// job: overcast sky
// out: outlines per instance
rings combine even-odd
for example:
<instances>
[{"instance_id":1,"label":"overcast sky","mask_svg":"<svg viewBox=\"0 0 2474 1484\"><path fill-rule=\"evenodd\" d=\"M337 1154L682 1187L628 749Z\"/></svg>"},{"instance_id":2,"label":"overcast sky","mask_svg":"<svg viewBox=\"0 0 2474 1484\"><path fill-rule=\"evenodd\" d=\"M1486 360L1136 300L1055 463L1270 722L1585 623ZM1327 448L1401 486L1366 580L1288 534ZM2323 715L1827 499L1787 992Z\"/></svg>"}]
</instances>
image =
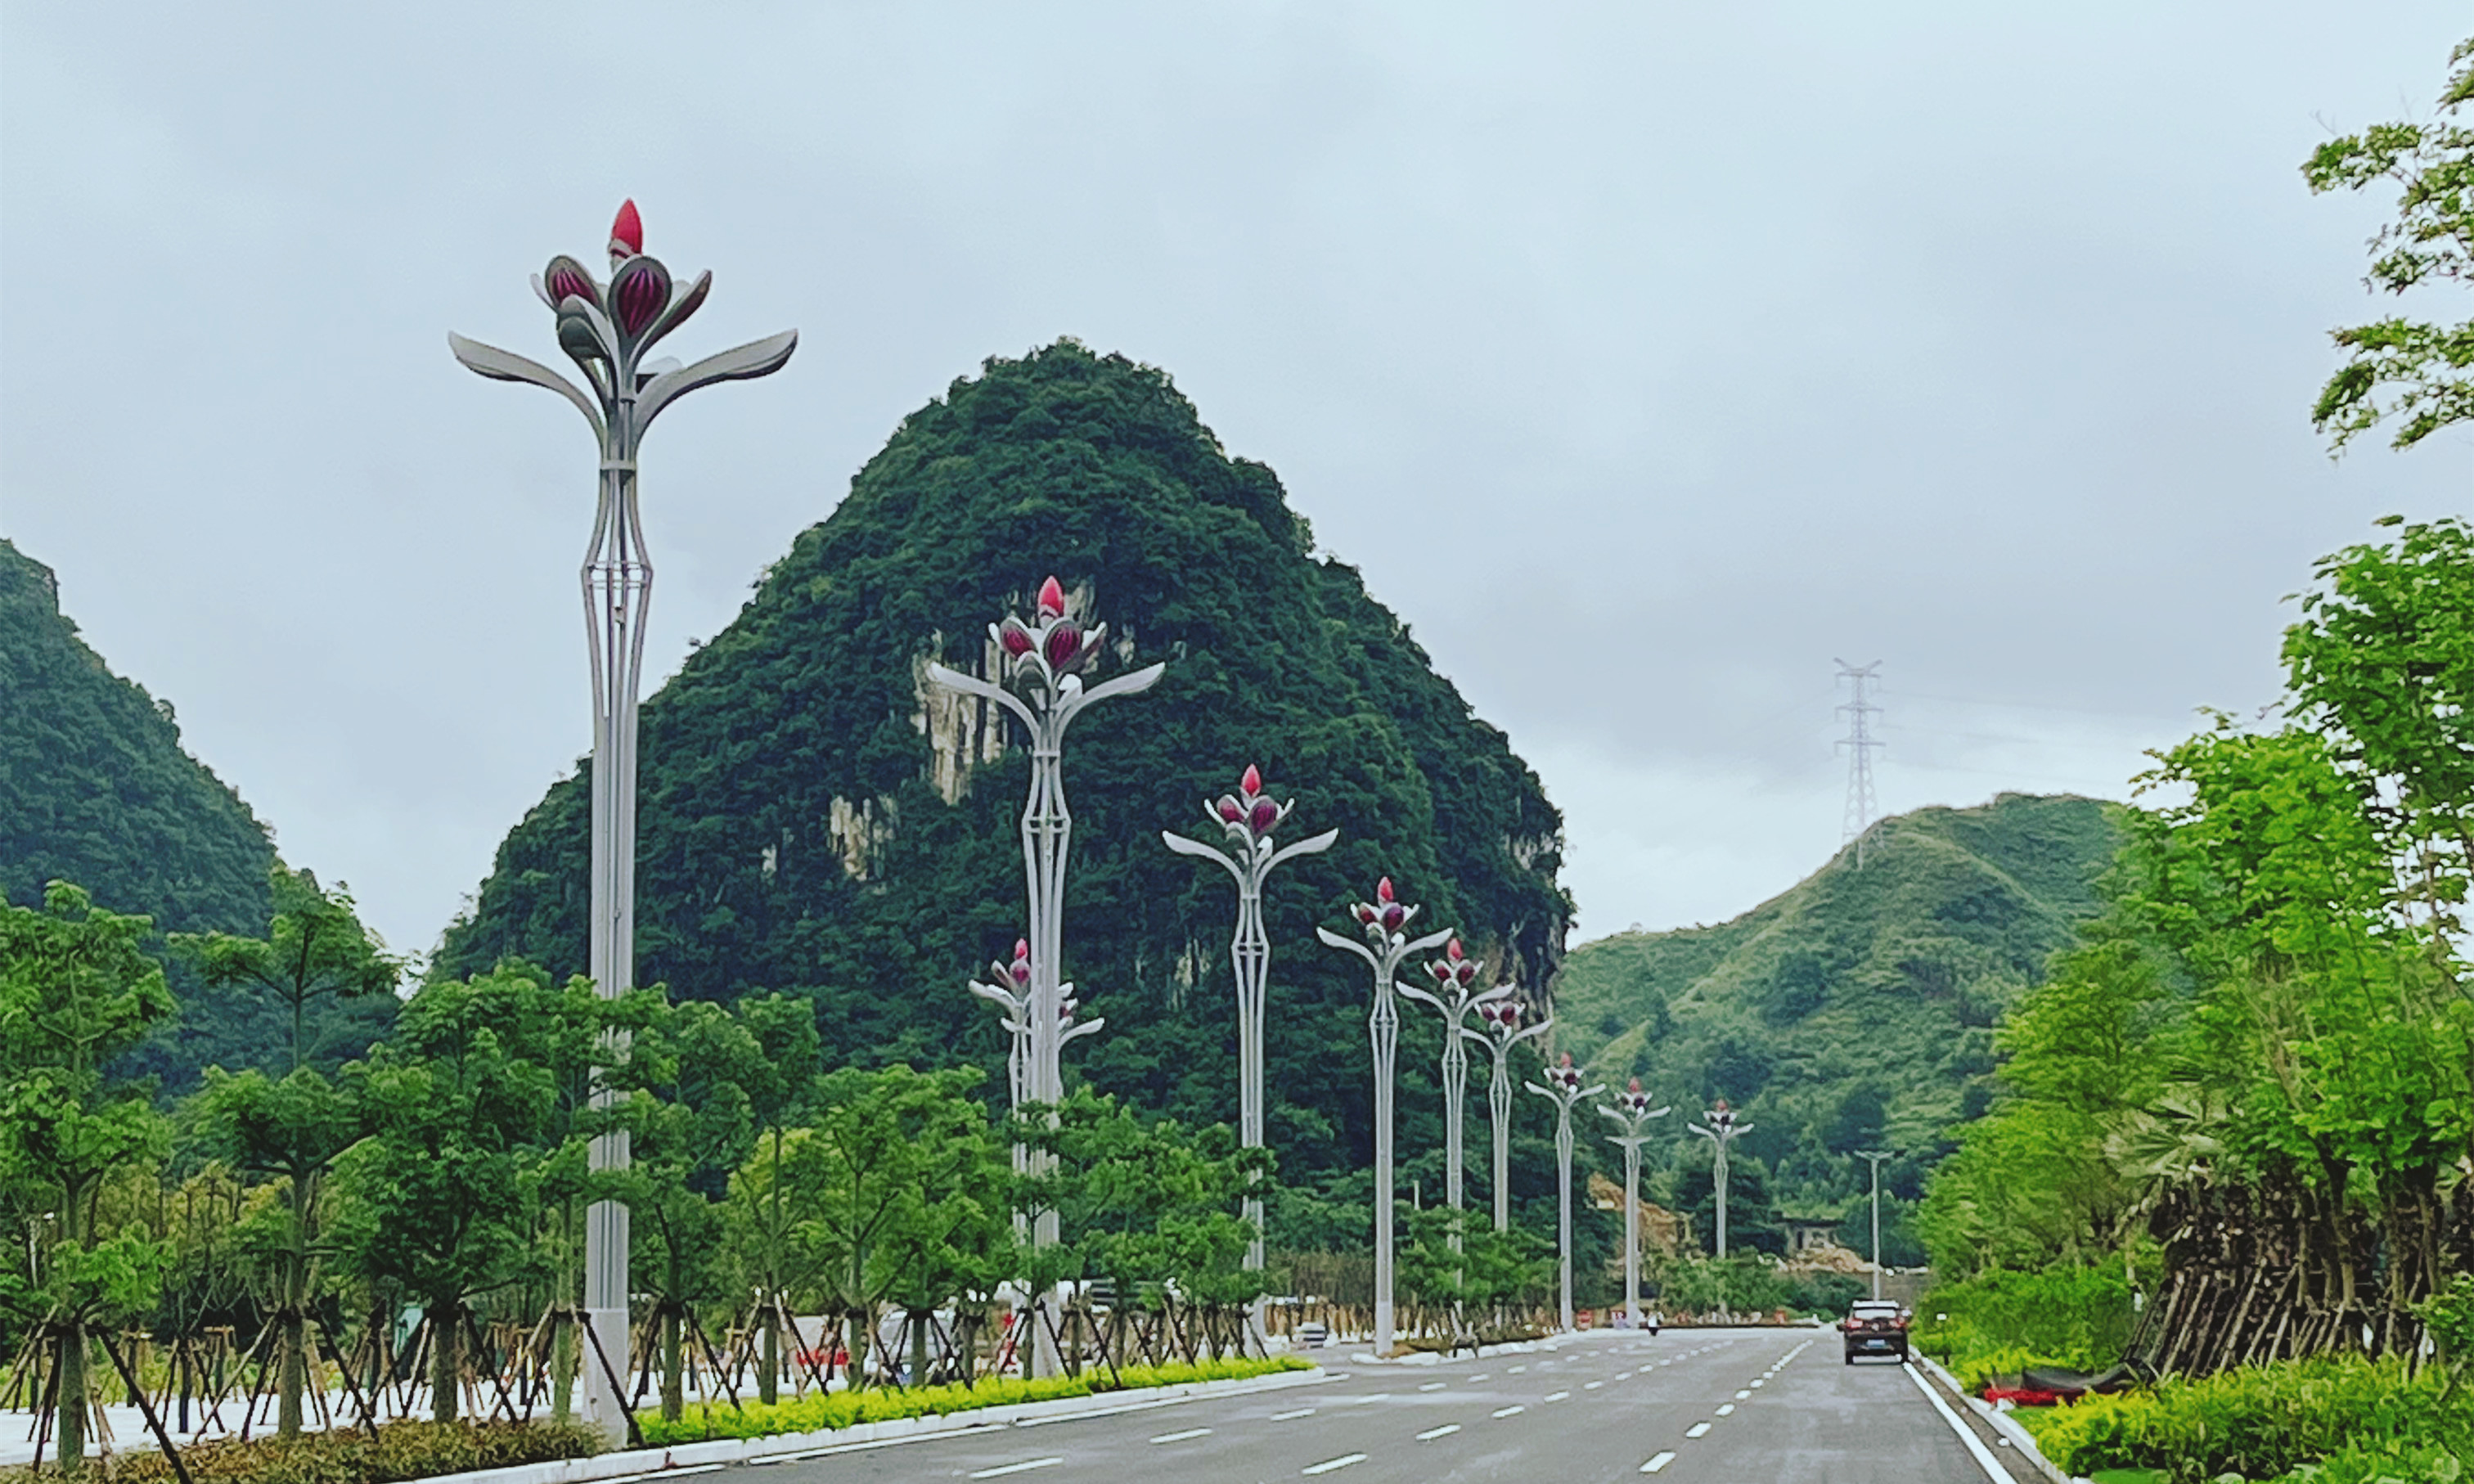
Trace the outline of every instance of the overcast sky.
<instances>
[{"instance_id":1,"label":"overcast sky","mask_svg":"<svg viewBox=\"0 0 2474 1484\"><path fill-rule=\"evenodd\" d=\"M758 572L833 506L902 417L982 361L1067 335L1169 369L1231 451L1272 464L1296 505L1540 772L1566 816L1581 935L1727 918L1792 884L1839 844L1844 786L1832 658L1883 662L1881 802L1891 811L2033 789L2122 796L2144 749L2188 734L2196 705L2254 708L2274 695L2281 597L2383 512L2426 516L2474 505L2474 441L2460 431L2404 456L2370 442L2333 465L2306 421L2336 325L2387 312L2358 283L2386 200L2311 198L2296 166L2328 134L2427 109L2470 16L2462 0L2381 3L1352 5L79 5L0 4L0 528L59 572L64 605L113 667L176 703L188 745L273 823L285 858L349 883L393 944L428 948L520 815L590 745L576 568L590 528L594 454L580 422L546 395L474 378L448 357L448 329L557 359L527 277L560 250L596 262L618 200L640 202L652 253L717 281L682 355L795 326L803 345L783 375L691 400L648 442L644 481L657 580L647 670L658 679L733 617Z\"/></svg>"}]
</instances>

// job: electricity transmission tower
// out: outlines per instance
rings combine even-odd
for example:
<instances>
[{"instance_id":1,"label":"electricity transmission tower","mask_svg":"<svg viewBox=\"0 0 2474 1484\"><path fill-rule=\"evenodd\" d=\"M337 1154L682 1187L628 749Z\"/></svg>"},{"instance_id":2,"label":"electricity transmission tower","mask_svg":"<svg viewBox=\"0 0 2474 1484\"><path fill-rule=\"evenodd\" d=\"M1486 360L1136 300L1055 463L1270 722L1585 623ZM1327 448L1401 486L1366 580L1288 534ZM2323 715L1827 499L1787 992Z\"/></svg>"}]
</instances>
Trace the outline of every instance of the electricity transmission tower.
<instances>
[{"instance_id":1,"label":"electricity transmission tower","mask_svg":"<svg viewBox=\"0 0 2474 1484\"><path fill-rule=\"evenodd\" d=\"M1868 831L1878 812L1871 764L1871 752L1883 744L1873 736L1872 718L1882 709L1871 699L1869 687L1879 679L1880 660L1857 668L1842 660L1838 660L1837 677L1851 683L1851 701L1835 709L1849 719L1849 734L1836 744L1848 752L1849 767L1842 841L1856 843L1856 867L1862 869Z\"/></svg>"}]
</instances>

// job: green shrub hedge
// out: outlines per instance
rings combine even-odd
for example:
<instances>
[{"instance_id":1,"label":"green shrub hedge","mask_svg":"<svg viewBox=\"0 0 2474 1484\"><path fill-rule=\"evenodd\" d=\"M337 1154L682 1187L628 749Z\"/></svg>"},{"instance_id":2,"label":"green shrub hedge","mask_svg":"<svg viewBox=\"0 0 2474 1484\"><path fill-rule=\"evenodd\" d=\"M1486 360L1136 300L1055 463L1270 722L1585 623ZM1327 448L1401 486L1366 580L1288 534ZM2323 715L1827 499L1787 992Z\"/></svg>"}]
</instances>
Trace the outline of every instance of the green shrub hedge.
<instances>
[{"instance_id":1,"label":"green shrub hedge","mask_svg":"<svg viewBox=\"0 0 2474 1484\"><path fill-rule=\"evenodd\" d=\"M990 1378L972 1384L815 1393L772 1404L696 1406L673 1423L641 1414L638 1419L647 1445L657 1446L841 1429L862 1423L1201 1381L1234 1379L1311 1368L1311 1363L1297 1356L1263 1359L1222 1359L1151 1367L1129 1366L1112 1375L1104 1369L1088 1369L1080 1375L1032 1379Z\"/></svg>"},{"instance_id":2,"label":"green shrub hedge","mask_svg":"<svg viewBox=\"0 0 2474 1484\"><path fill-rule=\"evenodd\" d=\"M2461 1385L2451 1397L2437 1367L2410 1375L2402 1360L2330 1356L2233 1370L2201 1379L2164 1379L2149 1391L2088 1399L2073 1406L2021 1411L2047 1457L2070 1473L2085 1475L2101 1469L2142 1467L2159 1470L2174 1484L2210 1484L2228 1473L2244 1480L2309 1479L2315 1484L2368 1484L2391 1474L2410 1481L2443 1480L2463 1476L2462 1459L2474 1453L2474 1393Z\"/></svg>"},{"instance_id":3,"label":"green shrub hedge","mask_svg":"<svg viewBox=\"0 0 2474 1484\"><path fill-rule=\"evenodd\" d=\"M390 1484L463 1472L587 1456L603 1450L599 1436L580 1426L546 1423L397 1422L379 1426L375 1436L356 1428L304 1434L292 1440L270 1437L216 1440L182 1447L182 1459L195 1484ZM109 1475L114 1484L177 1484L171 1467L146 1433L113 1453ZM34 1478L29 1469L0 1469L0 1481L16 1484ZM102 1478L101 1466L88 1459L87 1477ZM47 1459L43 1479L59 1479L57 1468Z\"/></svg>"},{"instance_id":4,"label":"green shrub hedge","mask_svg":"<svg viewBox=\"0 0 2474 1484\"><path fill-rule=\"evenodd\" d=\"M1973 1391L1996 1374L2014 1374L2025 1366L2054 1366L2098 1372L2118 1363L2137 1317L2130 1287L2118 1269L2055 1268L2032 1273L1995 1270L1966 1280L1936 1286L1916 1303L1915 1347L1941 1359Z\"/></svg>"}]
</instances>

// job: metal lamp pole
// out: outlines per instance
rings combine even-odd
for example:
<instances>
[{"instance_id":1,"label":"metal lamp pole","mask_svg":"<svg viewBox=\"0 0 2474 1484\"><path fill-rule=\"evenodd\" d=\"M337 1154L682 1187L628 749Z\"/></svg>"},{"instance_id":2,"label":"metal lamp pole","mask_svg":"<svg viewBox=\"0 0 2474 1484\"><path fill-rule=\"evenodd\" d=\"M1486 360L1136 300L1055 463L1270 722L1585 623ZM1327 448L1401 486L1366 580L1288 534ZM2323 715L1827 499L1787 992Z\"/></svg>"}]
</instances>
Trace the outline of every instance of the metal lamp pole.
<instances>
[{"instance_id":1,"label":"metal lamp pole","mask_svg":"<svg viewBox=\"0 0 2474 1484\"><path fill-rule=\"evenodd\" d=\"M1157 683L1166 666L1158 663L1087 688L1083 676L1102 648L1107 627L1102 622L1085 627L1069 616L1062 588L1053 574L1040 585L1031 623L1011 614L989 628L999 676L985 680L932 662L925 673L934 684L1003 707L1021 722L1031 739L1032 765L1029 794L1021 823L1030 923L1030 978L1023 992L1023 1090L1031 1104L1054 1105L1063 1098L1058 1055L1069 1026L1059 971L1065 879L1072 821L1061 776L1061 746L1067 729L1083 709L1102 698L1143 692ZM1033 1374L1053 1375L1057 1360L1033 1323ZM1045 1210L1032 1225L1033 1247L1053 1246L1057 1236L1055 1211ZM1032 1174L1044 1173L1052 1156L1035 1151L1028 1163Z\"/></svg>"},{"instance_id":2,"label":"metal lamp pole","mask_svg":"<svg viewBox=\"0 0 2474 1484\"><path fill-rule=\"evenodd\" d=\"M1009 1107L1018 1114L1030 1100L1028 1085L1031 1034L1031 987L1033 978L1028 939L1017 939L1011 963L991 961L991 983L971 981L969 990L996 1006L1010 1035L1008 1065ZM1063 1021L1058 1038L1059 1046L1103 1029L1104 1016L1077 1025L1073 1014L1079 1005L1070 983L1058 985ZM1018 1142L1012 1149L1013 1167L1018 1177L1029 1173L1028 1150Z\"/></svg>"},{"instance_id":3,"label":"metal lamp pole","mask_svg":"<svg viewBox=\"0 0 2474 1484\"><path fill-rule=\"evenodd\" d=\"M1611 1106L1602 1105L1598 1111L1615 1121L1624 1131L1607 1138L1623 1149L1625 1157L1625 1302L1628 1327L1638 1329L1639 1316L1637 1293L1639 1247L1637 1188L1640 1169L1640 1146L1649 1136L1647 1124L1671 1112L1671 1107L1650 1107L1651 1099L1641 1089L1638 1078L1632 1078L1627 1088Z\"/></svg>"},{"instance_id":4,"label":"metal lamp pole","mask_svg":"<svg viewBox=\"0 0 2474 1484\"><path fill-rule=\"evenodd\" d=\"M1472 1035L1465 1022L1469 1011L1510 994L1512 985L1503 984L1482 991L1472 991L1480 966L1467 958L1458 937L1448 938L1444 957L1427 961L1427 973L1436 982L1433 992L1403 981L1398 990L1432 1007L1445 1018L1441 1062L1446 1115L1446 1203L1455 1211L1464 1209L1464 1131L1467 1053L1465 1041ZM1461 1250L1457 1230L1451 1242L1455 1251Z\"/></svg>"},{"instance_id":5,"label":"metal lamp pole","mask_svg":"<svg viewBox=\"0 0 2474 1484\"><path fill-rule=\"evenodd\" d=\"M1395 1187L1394 1104L1399 1018L1395 986L1399 966L1409 956L1435 948L1452 936L1444 929L1411 941L1403 932L1419 908L1398 902L1391 879L1379 880L1373 902L1355 903L1350 911L1368 941L1362 942L1319 927L1318 937L1328 946L1357 954L1372 970L1373 996L1368 1026L1373 1054L1375 1111L1374 1311L1372 1343L1377 1355L1388 1353L1395 1340Z\"/></svg>"},{"instance_id":6,"label":"metal lamp pole","mask_svg":"<svg viewBox=\"0 0 2474 1484\"><path fill-rule=\"evenodd\" d=\"M713 276L701 272L691 283L674 284L664 263L643 254L641 219L631 200L618 211L610 239L611 280L600 283L576 258L558 255L532 282L537 294L554 313L557 342L582 372L590 391L536 361L449 332L449 349L460 364L489 378L534 384L563 395L591 424L600 453L595 523L580 575L589 632L594 704L589 967L598 996L612 1000L632 990L638 715L645 615L653 573L639 509L638 458L643 435L659 413L680 396L718 381L762 377L782 368L797 346L796 330L783 332L683 366L670 357L647 360L646 352L695 313L709 293ZM629 1375L629 1212L624 1203L602 1200L588 1208L584 1308L604 1364L586 1363L584 1422L615 1436L624 1417L609 1377ZM627 1131L614 1129L594 1137L589 1162L598 1173L628 1169L631 1154ZM621 1036L604 1044L606 1061L624 1061L629 1046ZM596 1076L592 1106L606 1110L615 1099Z\"/></svg>"},{"instance_id":7,"label":"metal lamp pole","mask_svg":"<svg viewBox=\"0 0 2474 1484\"><path fill-rule=\"evenodd\" d=\"M1734 1139L1750 1131L1752 1124L1736 1122L1735 1115L1723 1097L1705 1115L1707 1125L1686 1125L1691 1132L1711 1140L1714 1147L1713 1174L1716 1199L1716 1257L1726 1258L1728 1248L1728 1148Z\"/></svg>"},{"instance_id":8,"label":"metal lamp pole","mask_svg":"<svg viewBox=\"0 0 2474 1484\"><path fill-rule=\"evenodd\" d=\"M1492 1160L1492 1228L1500 1232L1509 1227L1509 1152L1512 1092L1509 1055L1513 1045L1542 1034L1554 1024L1551 1016L1525 1028L1520 1025L1522 1006L1512 994L1514 986L1506 985L1504 998L1477 1007L1481 1029L1466 1032L1469 1038L1487 1047L1493 1054L1489 1097Z\"/></svg>"},{"instance_id":9,"label":"metal lamp pole","mask_svg":"<svg viewBox=\"0 0 2474 1484\"><path fill-rule=\"evenodd\" d=\"M1870 1162L1872 1180L1871 1214L1872 1262L1872 1299L1879 1300L1881 1296L1880 1224L1880 1170L1881 1161L1894 1156L1895 1151L1871 1151L1859 1150L1853 1153Z\"/></svg>"},{"instance_id":10,"label":"metal lamp pole","mask_svg":"<svg viewBox=\"0 0 2474 1484\"><path fill-rule=\"evenodd\" d=\"M1558 1126L1556 1138L1559 1171L1560 1327L1568 1332L1574 1328L1571 1251L1571 1168L1574 1145L1570 1117L1573 1105L1604 1090L1603 1083L1583 1087L1583 1076L1567 1053L1561 1057L1559 1065L1544 1070L1546 1085L1526 1083L1527 1089L1552 1100L1557 1105Z\"/></svg>"},{"instance_id":11,"label":"metal lamp pole","mask_svg":"<svg viewBox=\"0 0 2474 1484\"><path fill-rule=\"evenodd\" d=\"M1271 835L1292 810L1294 801L1276 801L1265 795L1259 768L1249 765L1236 792L1204 804L1205 816L1225 831L1226 849L1163 830L1162 840L1174 852L1212 861L1229 870L1238 887L1238 915L1230 948L1236 985L1241 1090L1241 1146L1257 1149L1265 1144L1263 1027L1271 948L1262 914L1262 888L1272 869L1289 859L1328 849L1338 839L1337 829L1276 849ZM1248 1271L1259 1271L1264 1265L1264 1215L1260 1193L1249 1193L1244 1203L1245 1216L1252 1230L1246 1260Z\"/></svg>"}]
</instances>

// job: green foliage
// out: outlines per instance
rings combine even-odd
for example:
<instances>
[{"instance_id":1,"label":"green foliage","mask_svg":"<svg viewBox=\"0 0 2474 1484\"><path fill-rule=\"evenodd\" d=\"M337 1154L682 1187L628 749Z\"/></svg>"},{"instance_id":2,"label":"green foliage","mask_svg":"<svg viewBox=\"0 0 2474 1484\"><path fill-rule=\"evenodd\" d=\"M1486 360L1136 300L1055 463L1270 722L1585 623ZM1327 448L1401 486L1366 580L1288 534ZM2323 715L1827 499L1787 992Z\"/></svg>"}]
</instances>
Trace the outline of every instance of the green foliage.
<instances>
[{"instance_id":1,"label":"green foliage","mask_svg":"<svg viewBox=\"0 0 2474 1484\"><path fill-rule=\"evenodd\" d=\"M1437 1206L1407 1212L1397 1257L1397 1279L1401 1290L1435 1305L1465 1304L1472 1319L1552 1294L1556 1282L1554 1243L1518 1225L1498 1232L1482 1213Z\"/></svg>"},{"instance_id":2,"label":"green foliage","mask_svg":"<svg viewBox=\"0 0 2474 1484\"><path fill-rule=\"evenodd\" d=\"M2094 884L2122 842L2119 809L2090 799L2005 794L1982 808L1924 810L1879 825L1859 871L1849 853L1781 896L1724 925L1603 938L1573 950L1556 990L1561 1043L1610 1082L1638 1075L1653 1093L1690 1111L1697 1100L1726 1096L1757 1128L1734 1147L1736 1171L1765 1170L1776 1204L1798 1214L1846 1214L1851 1232L1868 1226L1870 1172L1852 1150L1887 1145L1904 1153L1883 1166L1884 1259L1901 1265L1922 1259L1902 1219L1952 1127L1977 1110L1994 1062L1993 1013L2043 976L2046 962L2100 906ZM1710 1204L1707 1156L1676 1144L1652 1170L1655 1198L1683 1209ZM1731 1199L1731 1241L1776 1242L1738 1193ZM1713 1210L1695 1215L1695 1238L1710 1245Z\"/></svg>"},{"instance_id":3,"label":"green foliage","mask_svg":"<svg viewBox=\"0 0 2474 1484\"><path fill-rule=\"evenodd\" d=\"M2314 194L2391 182L2398 188L2397 216L2372 239L2373 257L2365 286L2396 295L2426 284L2467 281L2474 274L2474 131L2452 120L2474 96L2474 38L2457 45L2436 116L2426 123L2390 122L2322 143L2302 168ZM2474 320L2458 326L2392 319L2338 329L2331 336L2349 357L2324 387L2313 412L2314 423L2341 450L2355 436L2390 418L2401 419L2391 446L2406 449L2449 426L2474 418Z\"/></svg>"},{"instance_id":4,"label":"green foliage","mask_svg":"<svg viewBox=\"0 0 2474 1484\"><path fill-rule=\"evenodd\" d=\"M220 1439L183 1446L181 1456L190 1477L200 1484L395 1484L477 1471L589 1456L604 1450L598 1435L579 1426L483 1420L460 1424L404 1422L382 1424L372 1434L355 1428L307 1433L296 1438ZM111 1477L127 1484L174 1484L176 1477L167 1460L150 1447L132 1442L113 1457ZM30 1469L0 1469L0 1484L35 1484L36 1477Z\"/></svg>"},{"instance_id":5,"label":"green foliage","mask_svg":"<svg viewBox=\"0 0 2474 1484\"><path fill-rule=\"evenodd\" d=\"M1238 1379L1312 1368L1311 1363L1294 1355L1266 1358L1222 1358L1150 1367L1129 1365L1112 1374L1097 1367L1079 1375L1026 1379L990 1377L973 1383L891 1390L815 1392L791 1401L740 1406L702 1406L675 1422L649 1419L643 1426L649 1447L843 1429L859 1424L1196 1382Z\"/></svg>"},{"instance_id":6,"label":"green foliage","mask_svg":"<svg viewBox=\"0 0 2474 1484\"><path fill-rule=\"evenodd\" d=\"M1243 1304L1263 1293L1263 1274L1245 1271L1241 1263L1252 1235L1239 1211L1245 1193L1273 1171L1269 1150L1241 1149L1225 1122L1190 1130L1172 1119L1147 1119L1117 1099L1079 1089L1053 1110L1029 1108L1015 1127L1027 1145L1055 1154L1054 1172L1023 1181L1025 1209L1057 1211L1063 1244L1027 1255L1024 1275L1035 1291L1060 1279L1105 1280L1124 1296L1170 1286L1188 1302L1208 1305Z\"/></svg>"},{"instance_id":7,"label":"green foliage","mask_svg":"<svg viewBox=\"0 0 2474 1484\"><path fill-rule=\"evenodd\" d=\"M1939 1282L1916 1304L1915 1345L1944 1360L1972 1390L1995 1375L2015 1374L2025 1366L2053 1366L2098 1372L2120 1361L2137 1317L2131 1284L2119 1270L2056 1268L2039 1272L1991 1271L1964 1280Z\"/></svg>"},{"instance_id":8,"label":"green foliage","mask_svg":"<svg viewBox=\"0 0 2474 1484\"><path fill-rule=\"evenodd\" d=\"M738 616L643 708L639 966L681 998L729 1002L763 985L808 1001L835 1064L979 1067L1002 1090L1007 1036L962 983L1022 932L1020 816L1029 765L1007 718L923 690L922 661L983 669L986 626L1054 572L1111 628L1107 668L1170 661L1154 692L1097 708L1077 723L1064 763L1076 821L1064 971L1109 1032L1068 1055L1069 1077L1191 1126L1225 1120L1237 1105L1227 881L1158 846L1161 829L1191 830L1200 799L1260 761L1304 832L1338 827L1340 846L1283 867L1265 902L1274 942L1267 1040L1268 1129L1291 1180L1363 1168L1370 1150L1370 1054L1364 1036L1335 1032L1365 1016L1362 966L1313 946L1311 932L1386 875L1540 990L1558 963L1570 906L1557 884L1561 822L1534 773L1468 705L1348 566L1312 556L1313 539L1268 468L1228 456L1164 374L1064 342L1017 361L996 360L906 421L827 520L801 534ZM472 917L447 934L438 971L467 975L514 953L570 971L586 966L587 791L582 775L559 784L506 839ZM1403 1090L1401 1147L1440 1144L1436 1107ZM1433 1060L1412 1029L1402 1064Z\"/></svg>"},{"instance_id":9,"label":"green foliage","mask_svg":"<svg viewBox=\"0 0 2474 1484\"><path fill-rule=\"evenodd\" d=\"M391 1017L404 964L360 923L347 888L323 888L310 871L292 871L277 862L267 875L273 916L264 938L218 931L172 935L169 945L179 958L194 966L207 992L219 992L215 1030L221 1034L259 1036L249 1057L226 1065L232 1071L254 1066L284 1074L313 1063L327 1070L368 1048ZM311 1010L323 1001L332 1002L313 1020Z\"/></svg>"},{"instance_id":10,"label":"green foliage","mask_svg":"<svg viewBox=\"0 0 2474 1484\"><path fill-rule=\"evenodd\" d=\"M2233 1370L2197 1380L2162 1380L2151 1391L2093 1398L2045 1413L2022 1413L2036 1432L2041 1452L2068 1472L2081 1475L2102 1468L2156 1468L2175 1484L2208 1484L2225 1473L2255 1481L2278 1478L2326 1459L2319 1480L2377 1478L2367 1466L2382 1457L2396 1463L2474 1454L2474 1397L2444 1398L2441 1379L2430 1372L2411 1375L2401 1358L2323 1357ZM2447 1478L2444 1471L2403 1475L2417 1480Z\"/></svg>"},{"instance_id":11,"label":"green foliage","mask_svg":"<svg viewBox=\"0 0 2474 1484\"><path fill-rule=\"evenodd\" d=\"M1725 1260L1697 1253L1654 1264L1650 1277L1659 1306L1672 1314L1762 1314L1783 1307L1843 1313L1842 1302L1807 1303L1807 1299L1834 1299L1837 1287L1817 1280L1841 1275L1791 1276L1758 1254L1732 1251Z\"/></svg>"}]
</instances>

